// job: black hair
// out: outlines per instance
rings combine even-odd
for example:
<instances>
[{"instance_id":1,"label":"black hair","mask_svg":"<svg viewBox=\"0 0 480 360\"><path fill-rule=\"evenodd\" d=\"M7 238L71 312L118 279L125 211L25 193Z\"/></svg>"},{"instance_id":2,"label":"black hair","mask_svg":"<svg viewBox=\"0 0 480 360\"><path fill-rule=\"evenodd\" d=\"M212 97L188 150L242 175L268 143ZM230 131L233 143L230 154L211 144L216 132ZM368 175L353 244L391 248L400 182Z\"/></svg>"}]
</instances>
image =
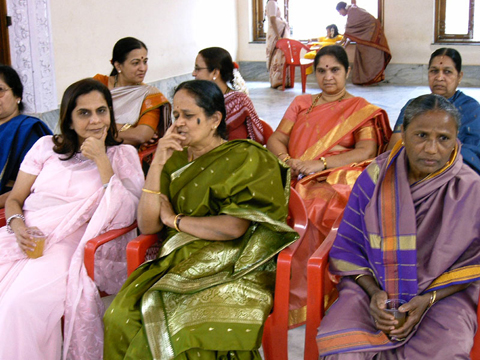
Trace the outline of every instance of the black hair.
<instances>
[{"instance_id":1,"label":"black hair","mask_svg":"<svg viewBox=\"0 0 480 360\"><path fill-rule=\"evenodd\" d=\"M233 86L234 73L233 75L234 66L232 58L229 52L223 48L217 47L211 47L203 49L199 53L205 62L208 69L211 72L217 69L220 71L220 75L222 79L225 83L229 83Z\"/></svg>"},{"instance_id":2,"label":"black hair","mask_svg":"<svg viewBox=\"0 0 480 360\"><path fill-rule=\"evenodd\" d=\"M332 25L328 25L326 28L327 31L331 29L332 27L334 30L334 37L338 36L339 34L338 27L334 24L330 24Z\"/></svg>"},{"instance_id":3,"label":"black hair","mask_svg":"<svg viewBox=\"0 0 480 360\"><path fill-rule=\"evenodd\" d=\"M462 59L460 53L456 50L452 48L440 48L436 50L431 54L431 55L428 66L430 68L432 62L435 57L440 56L447 56L451 58L455 65L455 68L459 74L461 71L462 63Z\"/></svg>"},{"instance_id":4,"label":"black hair","mask_svg":"<svg viewBox=\"0 0 480 360\"><path fill-rule=\"evenodd\" d=\"M139 49L143 49L148 50L145 44L141 41L135 38L131 37L126 37L117 41L114 46L112 56L111 63L113 66L112 73L111 71L110 76L114 76L118 74L118 72L114 65L116 61L120 64L123 64L127 57L129 53L133 50Z\"/></svg>"},{"instance_id":5,"label":"black hair","mask_svg":"<svg viewBox=\"0 0 480 360\"><path fill-rule=\"evenodd\" d=\"M65 154L68 156L61 160L67 160L73 157L79 149L78 134L71 128L72 122L72 115L73 111L77 105L77 100L80 96L88 94L94 91L100 92L103 96L109 108L110 114L110 124L105 141L105 146L112 146L122 143L116 140L117 130L114 116L112 99L110 91L104 84L92 78L86 78L70 85L65 91L62 98L60 109L60 117L59 121L60 135L54 135L54 151L59 154Z\"/></svg>"},{"instance_id":6,"label":"black hair","mask_svg":"<svg viewBox=\"0 0 480 360\"><path fill-rule=\"evenodd\" d=\"M20 98L20 102L18 105L18 109L20 112L24 110L24 105L22 101L23 93L23 85L17 72L11 67L7 65L0 65L0 78L5 82L8 87L10 87L14 96Z\"/></svg>"},{"instance_id":7,"label":"black hair","mask_svg":"<svg viewBox=\"0 0 480 360\"><path fill-rule=\"evenodd\" d=\"M342 9L346 9L347 5L347 3L345 2L339 2L336 7L337 12L338 11Z\"/></svg>"},{"instance_id":8,"label":"black hair","mask_svg":"<svg viewBox=\"0 0 480 360\"><path fill-rule=\"evenodd\" d=\"M452 117L455 121L458 130L460 126L460 115L458 111L455 106L442 96L434 94L430 94L426 95L423 95L416 98L408 105L405 111L403 123L403 130L405 131L414 118L427 112L432 111L442 111L446 113Z\"/></svg>"},{"instance_id":9,"label":"black hair","mask_svg":"<svg viewBox=\"0 0 480 360\"><path fill-rule=\"evenodd\" d=\"M348 71L349 66L349 62L347 54L344 48L338 45L331 45L329 46L325 46L321 48L318 52L315 57L314 64L314 69L316 69L321 57L327 55L333 56L345 69L345 71Z\"/></svg>"},{"instance_id":10,"label":"black hair","mask_svg":"<svg viewBox=\"0 0 480 360\"><path fill-rule=\"evenodd\" d=\"M206 116L211 117L218 111L222 114L222 118L219 125L216 130L216 135L226 140L228 140L226 121L226 111L223 92L220 89L214 82L205 80L189 80L191 81L186 81L178 85L175 90L175 94L181 90L185 90L194 97L197 105L204 110Z\"/></svg>"}]
</instances>

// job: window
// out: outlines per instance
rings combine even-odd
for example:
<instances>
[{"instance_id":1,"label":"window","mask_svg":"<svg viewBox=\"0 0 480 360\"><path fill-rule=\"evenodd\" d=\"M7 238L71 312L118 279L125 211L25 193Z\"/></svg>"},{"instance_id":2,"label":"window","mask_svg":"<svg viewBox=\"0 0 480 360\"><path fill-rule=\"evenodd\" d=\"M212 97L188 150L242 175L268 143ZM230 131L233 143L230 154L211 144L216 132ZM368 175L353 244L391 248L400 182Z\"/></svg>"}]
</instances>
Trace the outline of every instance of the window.
<instances>
[{"instance_id":1,"label":"window","mask_svg":"<svg viewBox=\"0 0 480 360\"><path fill-rule=\"evenodd\" d=\"M435 0L435 43L463 43L480 42L480 31L475 31L474 24L474 18L480 16L479 10L480 6L475 7L475 0Z\"/></svg>"},{"instance_id":2,"label":"window","mask_svg":"<svg viewBox=\"0 0 480 360\"><path fill-rule=\"evenodd\" d=\"M336 5L341 0L277 0L279 6L289 23L293 38L301 40L305 40L326 35L325 30L326 26L332 24L336 24L340 33L344 32L346 18L341 16L336 10ZM267 0L253 0L253 41L265 41L268 28L268 20L265 15L265 11ZM357 0L356 4L378 18L382 23L383 17L383 4L384 0Z\"/></svg>"}]
</instances>

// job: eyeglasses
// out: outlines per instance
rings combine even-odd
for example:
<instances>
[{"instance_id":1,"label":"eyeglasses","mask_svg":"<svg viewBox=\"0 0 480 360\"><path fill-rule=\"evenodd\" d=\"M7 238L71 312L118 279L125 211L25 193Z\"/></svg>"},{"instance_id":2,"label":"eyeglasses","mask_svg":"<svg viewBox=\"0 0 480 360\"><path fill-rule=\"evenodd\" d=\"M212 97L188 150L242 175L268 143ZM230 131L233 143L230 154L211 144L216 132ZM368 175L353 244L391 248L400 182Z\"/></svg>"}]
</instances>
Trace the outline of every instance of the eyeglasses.
<instances>
[{"instance_id":1,"label":"eyeglasses","mask_svg":"<svg viewBox=\"0 0 480 360\"><path fill-rule=\"evenodd\" d=\"M11 90L11 88L6 88L0 87L0 98L4 97L5 93L9 90Z\"/></svg>"},{"instance_id":2,"label":"eyeglasses","mask_svg":"<svg viewBox=\"0 0 480 360\"><path fill-rule=\"evenodd\" d=\"M208 67L199 67L195 66L194 68L194 72L199 72L201 70L208 69Z\"/></svg>"}]
</instances>

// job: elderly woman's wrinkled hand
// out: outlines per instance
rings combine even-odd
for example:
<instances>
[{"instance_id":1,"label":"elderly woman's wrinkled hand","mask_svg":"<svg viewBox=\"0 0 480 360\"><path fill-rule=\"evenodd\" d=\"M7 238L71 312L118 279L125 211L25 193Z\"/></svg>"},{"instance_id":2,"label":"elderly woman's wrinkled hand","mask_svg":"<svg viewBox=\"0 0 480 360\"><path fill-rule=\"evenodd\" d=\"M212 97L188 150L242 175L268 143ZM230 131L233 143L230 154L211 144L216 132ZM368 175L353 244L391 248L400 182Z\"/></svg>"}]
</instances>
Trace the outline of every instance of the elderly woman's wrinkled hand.
<instances>
[{"instance_id":1,"label":"elderly woman's wrinkled hand","mask_svg":"<svg viewBox=\"0 0 480 360\"><path fill-rule=\"evenodd\" d=\"M429 305L430 301L430 294L416 296L407 303L399 307L400 311L408 313L406 320L403 326L390 332L390 337L398 339L403 339L407 337L414 327L420 320L427 309Z\"/></svg>"},{"instance_id":2,"label":"elderly woman's wrinkled hand","mask_svg":"<svg viewBox=\"0 0 480 360\"><path fill-rule=\"evenodd\" d=\"M174 223L176 214L174 211L169 199L166 195L162 194L160 196L161 200L160 217L161 220L163 224L172 228L174 227Z\"/></svg>"},{"instance_id":3,"label":"elderly woman's wrinkled hand","mask_svg":"<svg viewBox=\"0 0 480 360\"><path fill-rule=\"evenodd\" d=\"M183 146L181 145L181 141L186 139L185 136L178 134L176 130L176 125L174 122L168 129L165 134L158 142L157 149L155 153L154 159L152 161L152 165L161 165L163 166L166 162L172 155L174 151L183 151Z\"/></svg>"},{"instance_id":4,"label":"elderly woman's wrinkled hand","mask_svg":"<svg viewBox=\"0 0 480 360\"><path fill-rule=\"evenodd\" d=\"M324 170L325 168L323 162L319 160L313 160L305 161L297 160L298 162L296 165L296 170L301 174L305 175L305 176L310 174L319 172Z\"/></svg>"},{"instance_id":5,"label":"elderly woman's wrinkled hand","mask_svg":"<svg viewBox=\"0 0 480 360\"><path fill-rule=\"evenodd\" d=\"M386 305L386 301L388 298L388 294L382 290L377 292L371 297L370 306L370 313L373 318L375 322L375 326L380 330L387 334L389 334L395 327L397 320L395 320L393 315L385 311Z\"/></svg>"}]
</instances>

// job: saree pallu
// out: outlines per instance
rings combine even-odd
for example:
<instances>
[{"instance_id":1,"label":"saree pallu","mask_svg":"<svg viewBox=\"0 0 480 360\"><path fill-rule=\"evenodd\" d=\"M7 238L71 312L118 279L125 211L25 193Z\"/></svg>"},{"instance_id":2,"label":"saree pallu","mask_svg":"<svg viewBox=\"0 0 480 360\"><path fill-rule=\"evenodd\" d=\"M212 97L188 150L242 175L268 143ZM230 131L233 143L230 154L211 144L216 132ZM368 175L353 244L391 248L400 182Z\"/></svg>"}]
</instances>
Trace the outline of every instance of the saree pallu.
<instances>
[{"instance_id":1,"label":"saree pallu","mask_svg":"<svg viewBox=\"0 0 480 360\"><path fill-rule=\"evenodd\" d=\"M391 59L391 53L380 21L364 10L355 6L351 6L348 11L348 16L344 36L356 42L354 65L352 69L352 81L354 84L367 85L379 82L385 79L384 71Z\"/></svg>"},{"instance_id":2,"label":"saree pallu","mask_svg":"<svg viewBox=\"0 0 480 360\"><path fill-rule=\"evenodd\" d=\"M263 145L266 143L263 134L263 126L250 98L244 93L236 91L233 91L225 94L226 120L228 135L228 140L245 139L251 139Z\"/></svg>"},{"instance_id":3,"label":"saree pallu","mask_svg":"<svg viewBox=\"0 0 480 360\"><path fill-rule=\"evenodd\" d=\"M150 126L161 138L171 124L171 105L168 100L157 88L144 84L139 85L127 86L112 89L111 91L116 122L118 124L129 124L132 126L145 125ZM108 76L98 74L93 77L108 87Z\"/></svg>"},{"instance_id":4,"label":"saree pallu","mask_svg":"<svg viewBox=\"0 0 480 360\"><path fill-rule=\"evenodd\" d=\"M357 97L320 105L315 107L307 114L312 102L312 95L303 95L296 98L287 111L277 130L290 136L288 152L294 158L305 160L317 160L323 156L328 160L329 156L354 149L356 142L363 140L372 140L377 142L379 153L383 152L391 135L388 117L385 111L361 98ZM291 327L300 325L306 321L306 298L307 294L306 265L309 258L327 236L334 222L345 207L351 190L357 178L370 161L327 170L307 176L293 183L306 205L309 218L307 234L296 252L292 262L292 287L291 285L289 323ZM335 145L341 145L344 150L338 151Z\"/></svg>"},{"instance_id":5,"label":"saree pallu","mask_svg":"<svg viewBox=\"0 0 480 360\"><path fill-rule=\"evenodd\" d=\"M277 48L276 49L276 44L279 39L276 35L271 25L267 31L266 48L266 59L267 69L269 72L270 83L272 88L277 88L283 84L283 70L285 62L285 57L283 51ZM280 34L280 38L289 38L290 30L288 23L284 20L282 18L276 17L277 28ZM290 88L291 84L290 75L287 70L285 86Z\"/></svg>"},{"instance_id":6,"label":"saree pallu","mask_svg":"<svg viewBox=\"0 0 480 360\"><path fill-rule=\"evenodd\" d=\"M38 139L43 136L52 134L48 126L39 119L34 117L23 115L18 115L0 126L0 194L10 191L17 176L20 166L26 154Z\"/></svg>"},{"instance_id":7,"label":"saree pallu","mask_svg":"<svg viewBox=\"0 0 480 360\"><path fill-rule=\"evenodd\" d=\"M476 200L480 194L480 177L463 163L457 147L450 160L443 168L419 182L409 185L408 178L408 161L404 149L399 143L390 153L382 154L362 174L355 185L330 254L330 272L344 277L339 286L340 293L338 302L333 305L321 324L317 341L321 355L363 352L367 358L380 352L387 358L393 354L399 359L448 359L468 357L476 328L476 310L478 299L478 283L437 302L424 313L423 317L404 341L392 341L381 331L377 330L369 312L370 299L362 288L348 277L363 274L372 275L390 298L399 298L409 301L415 296L456 284L473 283L480 278L479 222L471 223L480 213L480 207Z\"/></svg>"},{"instance_id":8,"label":"saree pallu","mask_svg":"<svg viewBox=\"0 0 480 360\"><path fill-rule=\"evenodd\" d=\"M230 358L241 359L261 359L258 351L261 341L263 325L271 309L275 275L275 255L298 238L297 234L285 224L289 193L289 171L272 154L255 142L246 140L235 140L223 144L188 164L187 151L175 152L167 162L162 174L161 191L169 197L175 212L200 217L224 214L250 220L251 225L242 237L229 241L208 241L170 228L166 230L167 238L162 247L158 259L145 263L131 275L105 315L105 359L189 359L193 358L210 359Z\"/></svg>"}]
</instances>

